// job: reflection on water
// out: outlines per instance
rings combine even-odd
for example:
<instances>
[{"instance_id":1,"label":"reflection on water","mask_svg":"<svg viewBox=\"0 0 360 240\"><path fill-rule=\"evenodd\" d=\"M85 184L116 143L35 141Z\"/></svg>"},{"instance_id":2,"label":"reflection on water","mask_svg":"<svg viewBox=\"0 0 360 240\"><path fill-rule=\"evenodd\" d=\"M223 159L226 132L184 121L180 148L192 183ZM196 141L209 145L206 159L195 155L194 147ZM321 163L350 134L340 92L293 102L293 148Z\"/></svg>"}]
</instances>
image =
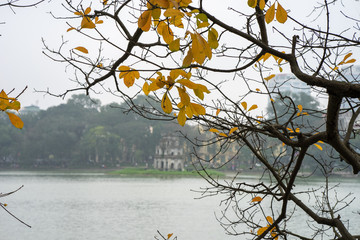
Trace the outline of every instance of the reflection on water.
<instances>
[{"instance_id":1,"label":"reflection on water","mask_svg":"<svg viewBox=\"0 0 360 240\"><path fill-rule=\"evenodd\" d=\"M196 240L200 239L215 240L221 239L226 240L239 238L226 235L213 214L220 214L219 198L207 198L199 200L194 200L200 194L190 191L206 186L205 181L199 178L131 178L108 176L103 174L85 173L40 173L18 172L0 172L0 192L12 191L20 186L25 185L22 190L1 201L9 204L7 208L31 226L31 230L22 225L4 212L0 212L0 239L9 240L25 239L30 240L68 240L72 239L80 240L84 239L88 240L139 239L154 239L157 229L164 234L173 233L178 236L179 240ZM353 181L345 182L345 190L355 191L359 195L357 188L358 183ZM309 183L300 184L304 189L309 187ZM246 181L255 181L254 177ZM354 202L355 206L359 206L358 202ZM356 221L359 227L360 222Z\"/></svg>"}]
</instances>

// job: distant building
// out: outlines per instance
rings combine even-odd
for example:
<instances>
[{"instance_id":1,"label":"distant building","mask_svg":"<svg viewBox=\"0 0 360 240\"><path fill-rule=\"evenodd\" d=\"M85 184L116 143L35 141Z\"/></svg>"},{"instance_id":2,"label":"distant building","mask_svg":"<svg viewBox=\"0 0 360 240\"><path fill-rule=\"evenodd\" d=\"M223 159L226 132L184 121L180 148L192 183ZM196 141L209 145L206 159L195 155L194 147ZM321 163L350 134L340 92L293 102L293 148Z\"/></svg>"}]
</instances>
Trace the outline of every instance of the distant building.
<instances>
[{"instance_id":1,"label":"distant building","mask_svg":"<svg viewBox=\"0 0 360 240\"><path fill-rule=\"evenodd\" d=\"M184 146L180 142L179 137L171 135L164 135L161 139L159 143L156 148L154 159L154 168L162 170L175 170L184 171L184 163L185 159L184 152Z\"/></svg>"},{"instance_id":2,"label":"distant building","mask_svg":"<svg viewBox=\"0 0 360 240\"><path fill-rule=\"evenodd\" d=\"M36 114L36 113L40 112L40 108L38 106L32 105L30 106L26 106L21 108L20 111L21 114Z\"/></svg>"}]
</instances>

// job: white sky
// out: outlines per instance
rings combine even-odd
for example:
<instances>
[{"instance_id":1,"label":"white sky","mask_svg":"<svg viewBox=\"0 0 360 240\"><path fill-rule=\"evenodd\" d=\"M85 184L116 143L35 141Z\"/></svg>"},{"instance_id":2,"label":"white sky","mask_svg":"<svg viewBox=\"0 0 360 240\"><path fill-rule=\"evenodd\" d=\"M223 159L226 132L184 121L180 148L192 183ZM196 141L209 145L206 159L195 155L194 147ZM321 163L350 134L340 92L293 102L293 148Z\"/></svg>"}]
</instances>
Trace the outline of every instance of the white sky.
<instances>
[{"instance_id":1,"label":"white sky","mask_svg":"<svg viewBox=\"0 0 360 240\"><path fill-rule=\"evenodd\" d=\"M59 0L53 0L50 2L47 1L33 8L20 8L14 9L15 13L8 7L0 7L0 22L6 22L0 25L0 90L3 89L8 92L15 87L15 92L10 96L15 96L19 93L27 86L29 87L19 99L23 106L36 105L43 109L55 105L66 102L65 100L40 93L35 93L33 89L40 90L49 90L55 93L61 93L65 90L75 86L68 80L72 73L65 74L65 65L53 62L42 53L43 47L41 40L42 36L50 46L55 48L59 46L61 42L61 36L66 34L66 30L68 27L64 21L55 20L49 13L50 10L59 16L68 14L62 7ZM282 0L281 2L285 9L292 9L293 14L303 15L311 10L305 8L311 4L305 4L305 0L301 2L292 0ZM346 8L352 17L360 19L360 2L355 0L342 0ZM105 95L93 96L100 99L104 105L114 101L119 101L121 99ZM360 53L354 53L354 56L360 61ZM340 22L332 25L338 25L342 25ZM221 5L226 8L226 3ZM231 21L231 17L226 20ZM306 0L312 2L314 0Z\"/></svg>"}]
</instances>

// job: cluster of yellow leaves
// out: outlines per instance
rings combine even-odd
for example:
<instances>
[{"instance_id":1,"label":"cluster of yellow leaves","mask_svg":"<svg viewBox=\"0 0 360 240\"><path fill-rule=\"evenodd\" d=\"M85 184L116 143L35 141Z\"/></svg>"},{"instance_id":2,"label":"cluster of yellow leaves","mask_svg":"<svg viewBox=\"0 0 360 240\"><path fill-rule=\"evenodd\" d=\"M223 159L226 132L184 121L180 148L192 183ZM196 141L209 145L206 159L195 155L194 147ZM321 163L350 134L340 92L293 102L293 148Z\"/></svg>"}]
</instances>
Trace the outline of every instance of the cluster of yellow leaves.
<instances>
[{"instance_id":1,"label":"cluster of yellow leaves","mask_svg":"<svg viewBox=\"0 0 360 240\"><path fill-rule=\"evenodd\" d=\"M342 65L346 64L353 63L357 60L355 59L349 59L348 61L348 59L352 54L353 53L350 53L346 54L341 62L334 68L332 69L334 70L338 70L339 66Z\"/></svg>"},{"instance_id":2,"label":"cluster of yellow leaves","mask_svg":"<svg viewBox=\"0 0 360 240\"><path fill-rule=\"evenodd\" d=\"M224 133L225 132L220 132L219 130L214 128L210 128L209 131L215 133L219 134L219 136L226 137L228 137L237 130L238 130L238 127L234 127L230 129L228 134Z\"/></svg>"},{"instance_id":3,"label":"cluster of yellow leaves","mask_svg":"<svg viewBox=\"0 0 360 240\"><path fill-rule=\"evenodd\" d=\"M308 113L307 112L303 112L303 107L300 103L297 107L298 107L299 111L297 114L297 116L304 115L308 115Z\"/></svg>"},{"instance_id":4,"label":"cluster of yellow leaves","mask_svg":"<svg viewBox=\"0 0 360 240\"><path fill-rule=\"evenodd\" d=\"M295 129L295 132L293 129L289 128L286 129L291 133L299 133L300 131L300 129L298 128ZM290 136L290 139L293 139L294 137L295 136ZM282 143L282 146L285 146L285 143Z\"/></svg>"},{"instance_id":5,"label":"cluster of yellow leaves","mask_svg":"<svg viewBox=\"0 0 360 240\"><path fill-rule=\"evenodd\" d=\"M24 124L19 116L13 113L9 112L9 110L12 110L19 111L20 107L20 102L18 101L14 98L9 98L5 92L3 89L0 93L0 111L2 111L6 113L8 115L9 119L13 125L17 128L22 129Z\"/></svg>"},{"instance_id":6,"label":"cluster of yellow leaves","mask_svg":"<svg viewBox=\"0 0 360 240\"><path fill-rule=\"evenodd\" d=\"M265 20L268 24L273 21L276 12L276 17L277 21L281 23L285 23L287 19L287 13L286 11L277 0L276 2L274 2L266 12L265 16ZM248 0L248 5L253 8L254 8L258 5L261 10L264 10L265 6L265 0ZM275 3L277 3L277 7L275 10Z\"/></svg>"},{"instance_id":7,"label":"cluster of yellow leaves","mask_svg":"<svg viewBox=\"0 0 360 240\"><path fill-rule=\"evenodd\" d=\"M92 29L96 27L96 24L102 24L103 22L103 20L101 20L96 16L94 19L94 23L89 16L88 16L91 11L91 8L89 7L84 10L86 11L78 11L74 13L74 14L78 16L82 16L82 20L80 25L80 29L89 28L87 29ZM67 30L68 33L70 31L75 29L77 28L72 27L68 29ZM105 0L104 2L103 1L104 5L106 4Z\"/></svg>"},{"instance_id":8,"label":"cluster of yellow leaves","mask_svg":"<svg viewBox=\"0 0 360 240\"><path fill-rule=\"evenodd\" d=\"M249 111L251 111L256 109L259 107L255 104L253 104L248 110L247 107L247 102L243 101L245 102L241 102L242 107L246 110Z\"/></svg>"},{"instance_id":9,"label":"cluster of yellow leaves","mask_svg":"<svg viewBox=\"0 0 360 240\"><path fill-rule=\"evenodd\" d=\"M318 143L314 143L314 144L318 149L322 151L324 149L318 144L322 144L325 142L321 141L316 142ZM286 129L291 133L300 133L300 128L296 128L295 131L293 129L289 128ZM290 139L293 139L294 137L295 136L290 136ZM282 143L283 147L285 144L286 143Z\"/></svg>"},{"instance_id":10,"label":"cluster of yellow leaves","mask_svg":"<svg viewBox=\"0 0 360 240\"><path fill-rule=\"evenodd\" d=\"M182 126L184 126L187 118L191 118L195 115L196 116L201 115L205 115L206 112L204 107L199 104L193 103L188 92L191 89L197 97L202 100L204 99L204 93L210 93L210 92L205 85L195 83L190 80L191 76L191 72L188 73L181 69L175 69L170 71L170 75L165 78L161 72L157 72L158 77L149 79L150 83L145 82L143 86L143 92L147 95L151 92L160 89L165 89L166 91L162 98L161 104L162 108L165 113L170 114L173 110L173 106L172 102L168 93L172 90L174 86L177 88L180 101L176 104L179 109L177 116L178 123Z\"/></svg>"},{"instance_id":11,"label":"cluster of yellow leaves","mask_svg":"<svg viewBox=\"0 0 360 240\"><path fill-rule=\"evenodd\" d=\"M281 23L285 23L287 20L287 11L283 8L279 2L277 2L276 15L276 20ZM268 24L273 21L273 20L275 16L275 3L271 5L271 6L267 11L265 15L265 20Z\"/></svg>"},{"instance_id":12,"label":"cluster of yellow leaves","mask_svg":"<svg viewBox=\"0 0 360 240\"><path fill-rule=\"evenodd\" d=\"M170 25L180 28L184 28L182 20L185 16L190 17L195 13L196 24L196 28L202 28L210 26L207 16L203 13L199 13L196 9L190 12L186 12L182 9L185 8L193 1L189 0L152 0L147 2L147 9L140 16L138 20L138 27L145 31L149 31L151 27L152 23L158 33L168 45L171 51L178 51L180 48L180 38L174 39L175 35ZM211 49L216 49L218 46L218 33L214 28L208 29L208 40L205 40L203 36L195 30L192 32L187 31L184 37L185 40L189 35L192 42L186 55L183 61L183 67L188 67L194 61L200 64L203 64L206 58L211 59L212 55ZM160 19L162 11L165 9L163 15L166 19Z\"/></svg>"},{"instance_id":13,"label":"cluster of yellow leaves","mask_svg":"<svg viewBox=\"0 0 360 240\"><path fill-rule=\"evenodd\" d=\"M258 237L259 236L264 232L273 224L273 220L271 216L267 216L266 219L268 223L266 227L264 227L260 228L257 232ZM270 234L273 238L273 239L277 240L278 238L278 234L276 232L276 228L274 227L270 230Z\"/></svg>"},{"instance_id":14,"label":"cluster of yellow leaves","mask_svg":"<svg viewBox=\"0 0 360 240\"><path fill-rule=\"evenodd\" d=\"M283 59L269 53L265 53L265 54L261 56L258 60L259 63L262 59L263 61L264 62L270 58L272 56L275 60L278 65L279 69L280 72L284 71L283 70L281 66L281 64L283 60ZM282 53L285 53L283 50ZM257 66L256 64L255 66ZM267 80L266 78L265 80Z\"/></svg>"},{"instance_id":15,"label":"cluster of yellow leaves","mask_svg":"<svg viewBox=\"0 0 360 240\"><path fill-rule=\"evenodd\" d=\"M121 66L117 69L120 71L119 78L124 80L124 84L129 88L130 87L134 84L135 80L136 79L140 78L140 76L139 72L127 66Z\"/></svg>"}]
</instances>

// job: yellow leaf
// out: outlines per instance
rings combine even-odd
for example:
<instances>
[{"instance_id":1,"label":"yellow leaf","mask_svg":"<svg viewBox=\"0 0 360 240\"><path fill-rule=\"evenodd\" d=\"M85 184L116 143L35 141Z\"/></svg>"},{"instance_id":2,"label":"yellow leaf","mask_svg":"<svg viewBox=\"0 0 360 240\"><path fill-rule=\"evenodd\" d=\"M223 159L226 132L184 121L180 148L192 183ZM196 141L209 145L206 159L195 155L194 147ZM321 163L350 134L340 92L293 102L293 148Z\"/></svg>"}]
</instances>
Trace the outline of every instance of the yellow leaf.
<instances>
[{"instance_id":1,"label":"yellow leaf","mask_svg":"<svg viewBox=\"0 0 360 240\"><path fill-rule=\"evenodd\" d=\"M231 128L228 135L230 135L237 130L238 130L238 127L234 127L232 128Z\"/></svg>"},{"instance_id":2,"label":"yellow leaf","mask_svg":"<svg viewBox=\"0 0 360 240\"><path fill-rule=\"evenodd\" d=\"M191 105L185 107L185 111L186 115L190 118L192 118L194 114L197 114L193 111L193 107L192 109Z\"/></svg>"},{"instance_id":3,"label":"yellow leaf","mask_svg":"<svg viewBox=\"0 0 360 240\"><path fill-rule=\"evenodd\" d=\"M3 89L0 93L0 110L4 111L5 110L8 108L9 104L9 99L7 95Z\"/></svg>"},{"instance_id":4,"label":"yellow leaf","mask_svg":"<svg viewBox=\"0 0 360 240\"><path fill-rule=\"evenodd\" d=\"M269 53L265 53L265 54L261 56L258 60L258 61L263 60L263 62L264 62L272 56L273 55Z\"/></svg>"},{"instance_id":5,"label":"yellow leaf","mask_svg":"<svg viewBox=\"0 0 360 240\"><path fill-rule=\"evenodd\" d=\"M186 56L183 61L182 67L189 67L191 64L193 60L193 55L192 50L190 47Z\"/></svg>"},{"instance_id":6,"label":"yellow leaf","mask_svg":"<svg viewBox=\"0 0 360 240\"><path fill-rule=\"evenodd\" d=\"M189 103L190 105L190 98L185 89L186 88L182 88L178 87L178 89L177 87L180 98L181 101L186 107Z\"/></svg>"},{"instance_id":7,"label":"yellow leaf","mask_svg":"<svg viewBox=\"0 0 360 240\"><path fill-rule=\"evenodd\" d=\"M351 53L347 53L349 54L346 54L343 60L344 63L347 59L348 58L353 54Z\"/></svg>"},{"instance_id":8,"label":"yellow leaf","mask_svg":"<svg viewBox=\"0 0 360 240\"><path fill-rule=\"evenodd\" d=\"M173 41L169 44L169 49L173 52L178 51L180 48L180 40L179 38Z\"/></svg>"},{"instance_id":9,"label":"yellow leaf","mask_svg":"<svg viewBox=\"0 0 360 240\"><path fill-rule=\"evenodd\" d=\"M88 50L85 48L80 46L75 48L73 49L75 49L86 54L88 54Z\"/></svg>"},{"instance_id":10,"label":"yellow leaf","mask_svg":"<svg viewBox=\"0 0 360 240\"><path fill-rule=\"evenodd\" d=\"M217 109L216 114L216 116L218 116L220 112L220 109Z\"/></svg>"},{"instance_id":11,"label":"yellow leaf","mask_svg":"<svg viewBox=\"0 0 360 240\"><path fill-rule=\"evenodd\" d=\"M228 137L228 135L226 135L226 134L221 132L220 134L219 132L219 135L224 137Z\"/></svg>"},{"instance_id":12,"label":"yellow leaf","mask_svg":"<svg viewBox=\"0 0 360 240\"><path fill-rule=\"evenodd\" d=\"M219 130L215 129L216 128L213 128L209 129L209 131L215 133L219 133Z\"/></svg>"},{"instance_id":13,"label":"yellow leaf","mask_svg":"<svg viewBox=\"0 0 360 240\"><path fill-rule=\"evenodd\" d=\"M304 107L300 104L297 106L300 112L302 112L303 108Z\"/></svg>"},{"instance_id":14,"label":"yellow leaf","mask_svg":"<svg viewBox=\"0 0 360 240\"><path fill-rule=\"evenodd\" d=\"M248 6L253 7L251 8L255 8L257 3L257 0L248 0Z\"/></svg>"},{"instance_id":15,"label":"yellow leaf","mask_svg":"<svg viewBox=\"0 0 360 240\"><path fill-rule=\"evenodd\" d=\"M84 14L87 15L91 12L91 8L89 7L85 10Z\"/></svg>"},{"instance_id":16,"label":"yellow leaf","mask_svg":"<svg viewBox=\"0 0 360 240\"><path fill-rule=\"evenodd\" d=\"M271 75L263 79L267 81L275 77L275 74L271 74Z\"/></svg>"},{"instance_id":17,"label":"yellow leaf","mask_svg":"<svg viewBox=\"0 0 360 240\"><path fill-rule=\"evenodd\" d=\"M171 239L169 238L174 234L172 233L167 235L167 239Z\"/></svg>"},{"instance_id":18,"label":"yellow leaf","mask_svg":"<svg viewBox=\"0 0 360 240\"><path fill-rule=\"evenodd\" d=\"M103 0L103 5L107 5L108 0Z\"/></svg>"},{"instance_id":19,"label":"yellow leaf","mask_svg":"<svg viewBox=\"0 0 360 240\"><path fill-rule=\"evenodd\" d=\"M259 108L258 107L256 104L252 105L248 110L249 111Z\"/></svg>"},{"instance_id":20,"label":"yellow leaf","mask_svg":"<svg viewBox=\"0 0 360 240\"><path fill-rule=\"evenodd\" d=\"M159 20L161 14L161 10L160 8L156 8L151 11L151 15L154 20Z\"/></svg>"},{"instance_id":21,"label":"yellow leaf","mask_svg":"<svg viewBox=\"0 0 360 240\"><path fill-rule=\"evenodd\" d=\"M219 45L218 40L217 42L218 35L217 31L213 28L211 28L208 32L208 41L209 45L212 49L216 49Z\"/></svg>"},{"instance_id":22,"label":"yellow leaf","mask_svg":"<svg viewBox=\"0 0 360 240\"><path fill-rule=\"evenodd\" d=\"M168 93L165 93L162 99L162 101L161 106L164 112L170 114L172 111L172 105L170 100L167 94Z\"/></svg>"},{"instance_id":23,"label":"yellow leaf","mask_svg":"<svg viewBox=\"0 0 360 240\"><path fill-rule=\"evenodd\" d=\"M299 133L300 132L300 128L296 128L295 131L295 132Z\"/></svg>"},{"instance_id":24,"label":"yellow leaf","mask_svg":"<svg viewBox=\"0 0 360 240\"><path fill-rule=\"evenodd\" d=\"M183 108L181 108L178 115L177 120L179 124L179 125L184 126L187 119L186 120L185 109Z\"/></svg>"},{"instance_id":25,"label":"yellow leaf","mask_svg":"<svg viewBox=\"0 0 360 240\"><path fill-rule=\"evenodd\" d=\"M291 128L287 128L288 131L292 133L294 132Z\"/></svg>"},{"instance_id":26,"label":"yellow leaf","mask_svg":"<svg viewBox=\"0 0 360 240\"><path fill-rule=\"evenodd\" d=\"M270 99L271 102L275 102L275 100L271 98Z\"/></svg>"},{"instance_id":27,"label":"yellow leaf","mask_svg":"<svg viewBox=\"0 0 360 240\"><path fill-rule=\"evenodd\" d=\"M259 236L269 228L267 227L263 227L261 228L257 231L257 235Z\"/></svg>"},{"instance_id":28,"label":"yellow leaf","mask_svg":"<svg viewBox=\"0 0 360 240\"><path fill-rule=\"evenodd\" d=\"M119 76L120 80L122 78L124 79L124 83L127 87L131 87L134 83L136 78L137 80L140 76L139 72L135 70L130 68L130 67L122 65L118 69L120 72Z\"/></svg>"},{"instance_id":29,"label":"yellow leaf","mask_svg":"<svg viewBox=\"0 0 360 240\"><path fill-rule=\"evenodd\" d=\"M169 8L169 1L167 0L155 0L154 2L156 3L153 5L156 5L162 8L166 8L165 9Z\"/></svg>"},{"instance_id":30,"label":"yellow leaf","mask_svg":"<svg viewBox=\"0 0 360 240\"><path fill-rule=\"evenodd\" d=\"M22 129L24 125L24 124L20 117L12 113L6 112L7 113L10 120L13 125L17 128Z\"/></svg>"},{"instance_id":31,"label":"yellow leaf","mask_svg":"<svg viewBox=\"0 0 360 240\"><path fill-rule=\"evenodd\" d=\"M205 40L199 33L194 33L196 34L191 34L192 42L192 51L194 60L200 64L203 64L204 61L207 56L210 60L212 56L212 54L211 49L209 45Z\"/></svg>"},{"instance_id":32,"label":"yellow leaf","mask_svg":"<svg viewBox=\"0 0 360 240\"><path fill-rule=\"evenodd\" d=\"M202 100L204 99L204 92L198 89L194 89L194 92L197 97Z\"/></svg>"},{"instance_id":33,"label":"yellow leaf","mask_svg":"<svg viewBox=\"0 0 360 240\"><path fill-rule=\"evenodd\" d=\"M262 91L258 88L254 89L259 92Z\"/></svg>"},{"instance_id":34,"label":"yellow leaf","mask_svg":"<svg viewBox=\"0 0 360 240\"><path fill-rule=\"evenodd\" d=\"M95 19L95 23L98 24L102 24L103 22L103 20L99 20L99 17L96 16Z\"/></svg>"},{"instance_id":35,"label":"yellow leaf","mask_svg":"<svg viewBox=\"0 0 360 240\"><path fill-rule=\"evenodd\" d=\"M177 17L177 16L182 18L184 16L184 12L183 14L179 9L168 8L164 13L164 16L167 17Z\"/></svg>"},{"instance_id":36,"label":"yellow leaf","mask_svg":"<svg viewBox=\"0 0 360 240\"><path fill-rule=\"evenodd\" d=\"M287 14L286 10L282 7L280 3L278 1L278 4L276 12L276 17L277 21L281 23L285 23L287 19Z\"/></svg>"},{"instance_id":37,"label":"yellow leaf","mask_svg":"<svg viewBox=\"0 0 360 240\"><path fill-rule=\"evenodd\" d=\"M257 196L253 198L251 202L261 202L263 199L261 197Z\"/></svg>"},{"instance_id":38,"label":"yellow leaf","mask_svg":"<svg viewBox=\"0 0 360 240\"><path fill-rule=\"evenodd\" d=\"M275 2L267 11L265 15L265 20L267 24L268 24L273 21L275 14Z\"/></svg>"},{"instance_id":39,"label":"yellow leaf","mask_svg":"<svg viewBox=\"0 0 360 240\"><path fill-rule=\"evenodd\" d=\"M247 103L245 102L241 102L241 104L246 111L247 109Z\"/></svg>"},{"instance_id":40,"label":"yellow leaf","mask_svg":"<svg viewBox=\"0 0 360 240\"><path fill-rule=\"evenodd\" d=\"M68 32L72 30L77 29L73 27L69 28L68 27L67 32Z\"/></svg>"},{"instance_id":41,"label":"yellow leaf","mask_svg":"<svg viewBox=\"0 0 360 240\"><path fill-rule=\"evenodd\" d=\"M148 96L150 92L149 88L149 84L146 82L145 82L142 89L143 89L144 94L147 96Z\"/></svg>"},{"instance_id":42,"label":"yellow leaf","mask_svg":"<svg viewBox=\"0 0 360 240\"><path fill-rule=\"evenodd\" d=\"M91 20L89 17L84 16L81 23L81 28L85 28L92 29L96 27L96 26Z\"/></svg>"},{"instance_id":43,"label":"yellow leaf","mask_svg":"<svg viewBox=\"0 0 360 240\"><path fill-rule=\"evenodd\" d=\"M323 149L320 145L315 143L314 145L319 149L322 151Z\"/></svg>"},{"instance_id":44,"label":"yellow leaf","mask_svg":"<svg viewBox=\"0 0 360 240\"><path fill-rule=\"evenodd\" d=\"M273 224L273 220L271 216L267 216L266 219L270 224Z\"/></svg>"},{"instance_id":45,"label":"yellow leaf","mask_svg":"<svg viewBox=\"0 0 360 240\"><path fill-rule=\"evenodd\" d=\"M194 114L197 115L204 115L206 114L206 110L205 109L202 105L194 103L191 103L191 107L194 111Z\"/></svg>"},{"instance_id":46,"label":"yellow leaf","mask_svg":"<svg viewBox=\"0 0 360 240\"><path fill-rule=\"evenodd\" d=\"M183 0L179 1L179 3L180 7L185 8L191 3L192 3L192 0Z\"/></svg>"},{"instance_id":47,"label":"yellow leaf","mask_svg":"<svg viewBox=\"0 0 360 240\"><path fill-rule=\"evenodd\" d=\"M147 10L143 12L140 16L138 20L138 27L142 29L142 30L146 32L149 31L151 24L151 12L153 11L149 10Z\"/></svg>"},{"instance_id":48,"label":"yellow leaf","mask_svg":"<svg viewBox=\"0 0 360 240\"><path fill-rule=\"evenodd\" d=\"M260 0L259 5L259 7L262 11L265 7L265 0Z\"/></svg>"},{"instance_id":49,"label":"yellow leaf","mask_svg":"<svg viewBox=\"0 0 360 240\"><path fill-rule=\"evenodd\" d=\"M161 22L160 22L157 28L158 33L161 35L166 43L169 44L173 41L174 36L173 32L169 26L163 21Z\"/></svg>"},{"instance_id":50,"label":"yellow leaf","mask_svg":"<svg viewBox=\"0 0 360 240\"><path fill-rule=\"evenodd\" d=\"M21 106L19 101L16 100L12 101L10 104L9 102L8 109L12 109L17 111L21 109L20 108Z\"/></svg>"},{"instance_id":51,"label":"yellow leaf","mask_svg":"<svg viewBox=\"0 0 360 240\"><path fill-rule=\"evenodd\" d=\"M346 60L345 64L352 63L353 63L357 60L355 59L351 59L347 61Z\"/></svg>"}]
</instances>

